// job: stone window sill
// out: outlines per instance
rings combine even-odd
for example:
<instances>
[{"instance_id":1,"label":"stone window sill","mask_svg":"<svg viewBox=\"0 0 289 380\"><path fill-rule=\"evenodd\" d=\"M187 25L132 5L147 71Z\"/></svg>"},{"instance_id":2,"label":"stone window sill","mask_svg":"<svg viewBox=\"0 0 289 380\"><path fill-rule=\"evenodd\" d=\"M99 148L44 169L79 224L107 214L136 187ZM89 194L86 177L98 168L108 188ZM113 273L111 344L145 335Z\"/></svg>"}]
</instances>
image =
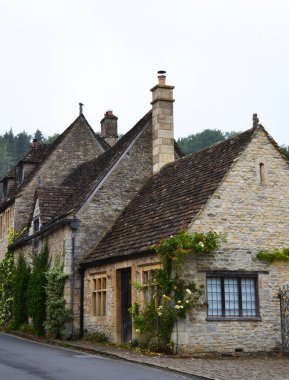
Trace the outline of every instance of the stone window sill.
<instances>
[{"instance_id":1,"label":"stone window sill","mask_svg":"<svg viewBox=\"0 0 289 380\"><path fill-rule=\"evenodd\" d=\"M213 317L208 317L207 316L206 321L219 322L227 322L231 321L246 322L261 322L263 318L259 317L215 317L211 316Z\"/></svg>"}]
</instances>

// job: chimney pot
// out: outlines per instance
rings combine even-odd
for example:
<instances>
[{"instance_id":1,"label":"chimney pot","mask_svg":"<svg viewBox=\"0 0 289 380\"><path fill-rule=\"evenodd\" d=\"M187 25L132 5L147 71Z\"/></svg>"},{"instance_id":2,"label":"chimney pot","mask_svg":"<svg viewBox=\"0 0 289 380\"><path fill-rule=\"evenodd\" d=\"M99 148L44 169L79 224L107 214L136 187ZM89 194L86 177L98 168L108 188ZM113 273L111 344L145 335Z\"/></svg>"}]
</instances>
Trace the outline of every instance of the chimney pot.
<instances>
[{"instance_id":1,"label":"chimney pot","mask_svg":"<svg viewBox=\"0 0 289 380\"><path fill-rule=\"evenodd\" d=\"M166 71L162 70L159 70L158 73L159 74L158 77L159 85L161 86L165 86L166 84Z\"/></svg>"}]
</instances>

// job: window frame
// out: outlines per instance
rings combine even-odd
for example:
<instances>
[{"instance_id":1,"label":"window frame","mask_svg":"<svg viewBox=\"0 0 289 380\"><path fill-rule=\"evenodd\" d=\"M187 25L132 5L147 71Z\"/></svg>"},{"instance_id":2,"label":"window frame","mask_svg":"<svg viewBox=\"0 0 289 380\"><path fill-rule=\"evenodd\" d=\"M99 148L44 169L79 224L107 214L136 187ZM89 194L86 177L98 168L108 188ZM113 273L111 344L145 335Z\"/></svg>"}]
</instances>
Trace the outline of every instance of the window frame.
<instances>
[{"instance_id":1,"label":"window frame","mask_svg":"<svg viewBox=\"0 0 289 380\"><path fill-rule=\"evenodd\" d=\"M206 299L208 304L207 307L207 320L210 321L261 321L259 303L258 275L259 274L254 273L240 272L210 272L206 274ZM238 316L226 315L225 299L224 280L226 278L237 279L238 293ZM222 315L209 315L208 290L208 278L217 278L221 280L221 295ZM256 314L253 316L243 316L242 297L242 289L241 280L244 279L254 279L255 302Z\"/></svg>"},{"instance_id":2,"label":"window frame","mask_svg":"<svg viewBox=\"0 0 289 380\"><path fill-rule=\"evenodd\" d=\"M91 278L91 313L92 317L96 318L100 318L107 317L107 300L108 278L106 273L96 275ZM102 286L105 284L105 287ZM98 286L100 283L100 287Z\"/></svg>"},{"instance_id":3,"label":"window frame","mask_svg":"<svg viewBox=\"0 0 289 380\"><path fill-rule=\"evenodd\" d=\"M142 272L141 276L143 293L143 304L144 306L148 306L153 300L155 304L158 307L160 303L159 300L159 290L157 285L154 281L155 277L154 273L157 268L145 268ZM146 278L147 276L147 280L146 282Z\"/></svg>"},{"instance_id":4,"label":"window frame","mask_svg":"<svg viewBox=\"0 0 289 380\"><path fill-rule=\"evenodd\" d=\"M138 281L141 286L141 292L139 300L141 304L141 309L145 311L146 307L150 304L151 299L150 298L148 303L146 297L146 289L148 289L149 293L151 294L153 293L152 291L154 287L155 291L155 306L158 307L162 302L162 291L158 286L153 284L149 282L145 284L144 278L145 280L145 272L149 272L151 274L152 272L162 268L162 264L160 262L156 262L154 263L150 263L152 264L146 263L137 265L138 269L137 271L137 275ZM150 281L151 277L149 274L149 279Z\"/></svg>"},{"instance_id":5,"label":"window frame","mask_svg":"<svg viewBox=\"0 0 289 380\"><path fill-rule=\"evenodd\" d=\"M9 235L13 228L12 221L12 210L11 208L7 208L5 211L3 218L4 220L4 230L3 228L4 233L4 237L7 237Z\"/></svg>"},{"instance_id":6,"label":"window frame","mask_svg":"<svg viewBox=\"0 0 289 380\"><path fill-rule=\"evenodd\" d=\"M2 213L0 216L0 239L3 239L4 237L4 216Z\"/></svg>"}]
</instances>

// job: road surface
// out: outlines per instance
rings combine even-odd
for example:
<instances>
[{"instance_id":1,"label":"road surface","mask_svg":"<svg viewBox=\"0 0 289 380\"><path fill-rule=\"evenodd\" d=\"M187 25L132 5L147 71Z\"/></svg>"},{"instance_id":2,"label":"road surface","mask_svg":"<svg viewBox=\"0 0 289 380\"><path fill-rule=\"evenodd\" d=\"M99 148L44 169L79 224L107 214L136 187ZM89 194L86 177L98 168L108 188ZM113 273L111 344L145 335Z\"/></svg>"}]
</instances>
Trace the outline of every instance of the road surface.
<instances>
[{"instance_id":1,"label":"road surface","mask_svg":"<svg viewBox=\"0 0 289 380\"><path fill-rule=\"evenodd\" d=\"M100 380L175 380L188 379L188 377L165 371L136 364L70 350L39 343L6 334L0 333L0 380L38 380L42 379L47 380Z\"/></svg>"}]
</instances>

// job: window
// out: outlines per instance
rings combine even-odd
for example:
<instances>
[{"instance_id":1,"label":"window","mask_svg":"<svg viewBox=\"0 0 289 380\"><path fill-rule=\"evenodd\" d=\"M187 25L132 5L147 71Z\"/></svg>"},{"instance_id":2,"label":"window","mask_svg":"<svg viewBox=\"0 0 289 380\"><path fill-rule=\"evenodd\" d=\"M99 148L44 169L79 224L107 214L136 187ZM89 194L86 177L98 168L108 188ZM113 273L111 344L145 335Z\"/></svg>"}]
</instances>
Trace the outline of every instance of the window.
<instances>
[{"instance_id":1,"label":"window","mask_svg":"<svg viewBox=\"0 0 289 380\"><path fill-rule=\"evenodd\" d=\"M244 318L250 318L259 317L257 294L257 276L254 275L250 276L245 274L243 275L227 275L215 276L207 276L207 291L208 313L208 317L233 318L239 317Z\"/></svg>"},{"instance_id":2,"label":"window","mask_svg":"<svg viewBox=\"0 0 289 380\"><path fill-rule=\"evenodd\" d=\"M4 179L3 184L3 195L5 199L7 197L8 189L8 180L6 179Z\"/></svg>"},{"instance_id":3,"label":"window","mask_svg":"<svg viewBox=\"0 0 289 380\"><path fill-rule=\"evenodd\" d=\"M35 233L39 231L40 227L40 220L39 216L38 216L34 218L33 223L33 232Z\"/></svg>"},{"instance_id":4,"label":"window","mask_svg":"<svg viewBox=\"0 0 289 380\"><path fill-rule=\"evenodd\" d=\"M24 178L24 171L23 164L21 164L16 167L16 174L17 184L19 187L22 183Z\"/></svg>"},{"instance_id":5,"label":"window","mask_svg":"<svg viewBox=\"0 0 289 380\"><path fill-rule=\"evenodd\" d=\"M92 315L95 316L106 316L106 297L107 281L107 277L105 276L98 276L100 277L93 278L92 281Z\"/></svg>"},{"instance_id":6,"label":"window","mask_svg":"<svg viewBox=\"0 0 289 380\"><path fill-rule=\"evenodd\" d=\"M11 209L7 209L5 212L4 230L4 234L8 235L11 231L12 223L12 213Z\"/></svg>"},{"instance_id":7,"label":"window","mask_svg":"<svg viewBox=\"0 0 289 380\"><path fill-rule=\"evenodd\" d=\"M4 234L3 233L3 215L0 215L0 239L2 239Z\"/></svg>"},{"instance_id":8,"label":"window","mask_svg":"<svg viewBox=\"0 0 289 380\"><path fill-rule=\"evenodd\" d=\"M156 270L152 269L150 270L144 270L142 273L142 284L143 292L144 304L147 305L151 302L154 301L157 307L161 303L160 301L160 297L161 295L156 283L155 271Z\"/></svg>"},{"instance_id":9,"label":"window","mask_svg":"<svg viewBox=\"0 0 289 380\"><path fill-rule=\"evenodd\" d=\"M259 176L260 184L263 184L265 181L265 175L264 171L265 167L264 163L260 162L262 163L259 163Z\"/></svg>"}]
</instances>

